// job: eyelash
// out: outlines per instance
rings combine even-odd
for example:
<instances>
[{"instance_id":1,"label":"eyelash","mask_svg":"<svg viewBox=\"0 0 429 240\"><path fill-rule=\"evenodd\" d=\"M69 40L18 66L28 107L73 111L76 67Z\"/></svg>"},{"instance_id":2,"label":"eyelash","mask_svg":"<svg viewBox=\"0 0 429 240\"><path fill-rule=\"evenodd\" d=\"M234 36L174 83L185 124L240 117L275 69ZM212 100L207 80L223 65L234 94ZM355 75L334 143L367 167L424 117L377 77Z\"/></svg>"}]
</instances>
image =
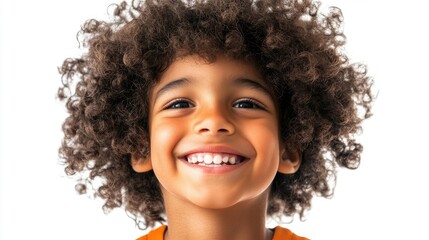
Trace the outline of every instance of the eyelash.
<instances>
[{"instance_id":1,"label":"eyelash","mask_svg":"<svg viewBox=\"0 0 429 240\"><path fill-rule=\"evenodd\" d=\"M193 105L189 100L181 98L177 98L179 99L175 99L171 101L167 104L166 105L164 109L179 109L184 107L174 107L174 105L181 103L185 103L190 105L193 106Z\"/></svg>"},{"instance_id":2,"label":"eyelash","mask_svg":"<svg viewBox=\"0 0 429 240\"><path fill-rule=\"evenodd\" d=\"M179 98L171 101L167 104L165 105L164 109L174 109L189 108L194 106L189 100L181 98ZM263 105L260 102L250 98L242 98L244 99L239 99L239 100L233 103L233 107L241 103L249 103L253 104L253 106L245 109L265 109ZM186 107L178 107L174 105L184 103L189 105Z\"/></svg>"},{"instance_id":3,"label":"eyelash","mask_svg":"<svg viewBox=\"0 0 429 240\"><path fill-rule=\"evenodd\" d=\"M233 106L234 106L239 103L250 103L254 105L255 106L250 108L253 109L264 109L263 105L260 102L250 98L244 98L239 100L235 102L234 102Z\"/></svg>"}]
</instances>

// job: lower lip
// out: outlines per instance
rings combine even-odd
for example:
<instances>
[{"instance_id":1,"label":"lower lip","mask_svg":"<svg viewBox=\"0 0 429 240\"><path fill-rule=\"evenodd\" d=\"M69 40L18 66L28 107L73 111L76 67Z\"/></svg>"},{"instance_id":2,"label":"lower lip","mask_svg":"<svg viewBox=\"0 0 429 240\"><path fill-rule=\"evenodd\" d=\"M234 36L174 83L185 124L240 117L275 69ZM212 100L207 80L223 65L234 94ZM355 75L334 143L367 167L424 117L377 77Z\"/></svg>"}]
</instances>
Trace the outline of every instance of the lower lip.
<instances>
[{"instance_id":1,"label":"lower lip","mask_svg":"<svg viewBox=\"0 0 429 240\"><path fill-rule=\"evenodd\" d=\"M244 160L237 164L231 165L202 165L190 163L186 160L184 159L179 160L184 163L186 165L194 169L202 172L206 174L224 174L235 170L239 168L249 161L249 159Z\"/></svg>"}]
</instances>

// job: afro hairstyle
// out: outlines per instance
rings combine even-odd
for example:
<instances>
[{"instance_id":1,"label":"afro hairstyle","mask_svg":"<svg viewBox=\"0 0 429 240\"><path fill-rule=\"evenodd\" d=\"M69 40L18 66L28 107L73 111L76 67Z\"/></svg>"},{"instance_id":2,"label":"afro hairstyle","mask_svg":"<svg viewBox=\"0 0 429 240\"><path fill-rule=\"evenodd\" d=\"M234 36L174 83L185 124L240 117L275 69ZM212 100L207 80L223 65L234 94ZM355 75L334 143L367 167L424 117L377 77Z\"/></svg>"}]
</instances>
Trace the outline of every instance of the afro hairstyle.
<instances>
[{"instance_id":1,"label":"afro hairstyle","mask_svg":"<svg viewBox=\"0 0 429 240\"><path fill-rule=\"evenodd\" d=\"M77 37L85 50L79 57L66 59L59 70L62 77L62 83L57 96L65 103L68 114L63 126L64 137L59 152L67 174L87 173L75 187L82 194L99 178L101 183L95 189L95 195L105 200L104 211L123 206L141 227L151 227L158 222L166 221L163 200L158 181L152 171L141 173L133 171L130 161L132 154L145 159L149 154L150 144L148 124L149 104L148 93L157 82L161 73L177 58L190 55L197 55L210 61L215 61L217 55L221 54L234 59L250 59L255 62L271 89L279 111L279 131L282 142L298 149L301 154L301 166L297 172L289 175L277 173L271 185L267 215L273 217L301 215L310 208L313 195L331 197L335 183L335 173L338 166L353 169L359 167L362 145L356 142L356 134L360 132L362 121L370 116L373 97L371 93L372 78L368 77L365 65L349 62L343 48L346 41L342 28L343 17L340 9L332 7L324 15L320 10L320 3L309 0L147 0L113 5L112 17L108 21L88 20L83 25Z\"/></svg>"}]
</instances>

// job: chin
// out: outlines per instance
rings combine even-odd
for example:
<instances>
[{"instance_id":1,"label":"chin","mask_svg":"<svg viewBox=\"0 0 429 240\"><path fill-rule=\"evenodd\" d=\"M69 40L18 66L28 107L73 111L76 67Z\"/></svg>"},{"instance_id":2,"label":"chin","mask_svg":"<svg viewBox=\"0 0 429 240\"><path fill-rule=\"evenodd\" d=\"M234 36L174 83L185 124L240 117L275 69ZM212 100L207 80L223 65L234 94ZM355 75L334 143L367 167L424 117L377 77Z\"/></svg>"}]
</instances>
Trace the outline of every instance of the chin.
<instances>
[{"instance_id":1,"label":"chin","mask_svg":"<svg viewBox=\"0 0 429 240\"><path fill-rule=\"evenodd\" d=\"M230 195L231 197L224 196L222 197L217 197L212 194L205 196L200 195L195 198L191 199L186 199L193 204L201 208L215 210L230 209L234 207L245 206L248 204L252 204L268 198L268 188L267 190L255 196L254 195L250 196L240 195L241 196L234 195Z\"/></svg>"},{"instance_id":2,"label":"chin","mask_svg":"<svg viewBox=\"0 0 429 240\"><path fill-rule=\"evenodd\" d=\"M230 197L226 196L229 195L224 191L216 191L214 192L207 192L207 194L203 193L205 192L200 192L194 195L190 194L186 197L188 202L192 203L192 204L202 208L211 209L222 209L229 208L239 203L241 198L236 195L230 195Z\"/></svg>"},{"instance_id":3,"label":"chin","mask_svg":"<svg viewBox=\"0 0 429 240\"><path fill-rule=\"evenodd\" d=\"M237 204L238 204L240 200L236 198L230 198L232 199L215 197L211 196L205 197L201 197L201 196L195 199L188 199L190 202L197 206L201 208L217 210L226 209L232 207Z\"/></svg>"}]
</instances>

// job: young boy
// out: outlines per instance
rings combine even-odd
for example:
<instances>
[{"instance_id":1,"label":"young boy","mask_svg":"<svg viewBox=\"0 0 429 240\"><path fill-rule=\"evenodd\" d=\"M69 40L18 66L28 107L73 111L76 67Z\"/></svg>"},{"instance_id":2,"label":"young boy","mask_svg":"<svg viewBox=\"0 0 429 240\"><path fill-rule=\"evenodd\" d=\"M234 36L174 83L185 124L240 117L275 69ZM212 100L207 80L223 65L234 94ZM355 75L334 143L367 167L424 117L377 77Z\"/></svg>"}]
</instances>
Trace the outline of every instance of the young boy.
<instances>
[{"instance_id":1,"label":"young boy","mask_svg":"<svg viewBox=\"0 0 429 240\"><path fill-rule=\"evenodd\" d=\"M340 49L345 43L341 30L342 12L334 7L326 17L318 12L319 5L310 1L252 1L248 0L168 1L159 0L117 5L113 22L90 20L83 26L81 35L88 52L78 59L66 59L61 69L64 85L59 92L70 114L63 126L65 136L60 152L69 175L89 170L89 182L100 177L103 183L97 190L97 195L106 200L104 208L109 209L122 206L135 217L137 223L143 218L144 227L152 227L157 223L169 222L139 239L165 239L169 240L192 239L303 239L285 228L265 229L266 217L292 216L297 213L301 216L310 206L313 195L331 196L333 186L328 183L338 166L358 168L362 146L354 141L354 134L360 130L361 121L370 116L371 83L363 66L350 64ZM77 190L85 193L86 185L79 184Z\"/></svg>"}]
</instances>

